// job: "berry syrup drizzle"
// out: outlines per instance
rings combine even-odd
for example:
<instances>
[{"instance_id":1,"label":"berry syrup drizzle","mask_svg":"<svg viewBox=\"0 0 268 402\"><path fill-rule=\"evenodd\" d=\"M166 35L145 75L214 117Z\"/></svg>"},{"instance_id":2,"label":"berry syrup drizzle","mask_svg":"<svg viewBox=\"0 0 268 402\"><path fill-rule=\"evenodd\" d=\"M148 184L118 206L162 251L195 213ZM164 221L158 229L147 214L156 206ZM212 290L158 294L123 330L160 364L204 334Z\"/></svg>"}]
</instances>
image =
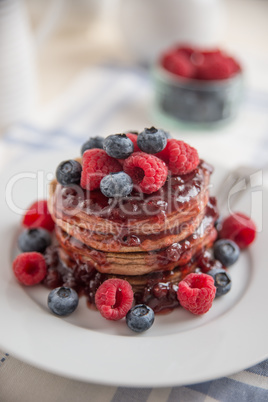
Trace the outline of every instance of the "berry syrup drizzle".
<instances>
[{"instance_id":1,"label":"berry syrup drizzle","mask_svg":"<svg viewBox=\"0 0 268 402\"><path fill-rule=\"evenodd\" d=\"M77 188L57 186L54 207L58 217L67 220L71 217L75 220L76 213L83 212L88 215L92 215L106 219L121 224L128 224L129 221L140 220L154 216L158 219L164 219L169 214L175 211L182 211L191 205L195 202L198 209L198 196L201 192L204 181L204 176L213 172L212 166L201 160L199 165L193 172L179 176L169 176L161 189L151 194L146 194L133 190L132 195L119 200L105 197L99 190L91 191L85 191L80 186L77 192Z\"/></svg>"},{"instance_id":2,"label":"berry syrup drizzle","mask_svg":"<svg viewBox=\"0 0 268 402\"><path fill-rule=\"evenodd\" d=\"M95 309L95 294L100 285L107 279L115 277L127 280L132 284L135 304L145 304L152 308L155 313L169 312L180 305L177 299L178 282L190 273L196 270L207 270L216 264L207 254L206 248L212 245L217 235L216 230L213 226L218 216L215 198L210 198L207 205L204 226L210 228L210 243L191 254L192 243L200 234L194 233L183 242L174 244L166 249L151 251L159 256L159 266L157 270L149 274L137 276L128 276L108 274L99 272L90 262L82 263L75 247L86 248L86 252L95 252L100 264L105 266L105 253L90 248L74 238L70 236L66 240L72 242L72 249L70 253L59 245L56 240L55 244L47 248L44 254L48 269L46 277L42 283L50 289L61 286L72 287L80 296L86 295L88 306ZM196 215L200 214L200 209L197 200L202 188L205 175L210 175L214 169L202 160L198 167L192 172L186 175L169 177L161 192L154 193L154 200L145 194L143 199L136 197L129 197L122 201L125 208L115 205L111 209L109 203L111 199L104 197L99 190L77 194L74 189L57 186L55 202L61 200L61 207L54 205L58 215L68 219L68 210L76 209L90 215L107 219L114 222L127 225L129 219L133 220L133 211L135 211L135 220L141 220L147 217L144 207L145 202L150 211L150 215L155 215L155 219L166 219L167 213L191 207ZM135 246L143 240L135 235L128 236L122 231L120 242ZM165 270L168 261L178 261L183 255L186 261L172 270Z\"/></svg>"},{"instance_id":3,"label":"berry syrup drizzle","mask_svg":"<svg viewBox=\"0 0 268 402\"><path fill-rule=\"evenodd\" d=\"M144 285L133 286L135 304L145 304L152 308L155 313L169 312L180 305L177 299L178 279L181 280L190 273L195 272L207 272L213 268L221 268L222 264L214 259L206 248L186 264L171 271L160 271L145 275L146 279ZM44 255L48 269L46 277L42 283L51 290L60 286L65 286L73 288L81 296L86 296L89 308L95 307L95 294L99 286L107 279L113 277L117 277L123 279L128 279L124 276L115 276L101 273L88 263L81 263L78 259L76 260L69 258L68 263L68 267L60 258L60 246L56 244L47 248Z\"/></svg>"}]
</instances>

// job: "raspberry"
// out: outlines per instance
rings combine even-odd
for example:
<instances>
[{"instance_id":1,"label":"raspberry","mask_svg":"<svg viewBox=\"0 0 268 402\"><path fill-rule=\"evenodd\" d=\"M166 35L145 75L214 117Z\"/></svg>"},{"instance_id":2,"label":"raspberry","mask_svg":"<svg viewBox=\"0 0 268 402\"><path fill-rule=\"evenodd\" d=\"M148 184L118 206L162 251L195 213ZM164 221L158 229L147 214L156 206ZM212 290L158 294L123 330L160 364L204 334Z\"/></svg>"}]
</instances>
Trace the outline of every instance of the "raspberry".
<instances>
[{"instance_id":1,"label":"raspberry","mask_svg":"<svg viewBox=\"0 0 268 402\"><path fill-rule=\"evenodd\" d=\"M183 77L190 78L194 76L195 70L194 66L192 65L190 61L184 53L179 53L172 51L171 52L164 55L161 61L160 62L163 67L170 72L176 75Z\"/></svg>"},{"instance_id":2,"label":"raspberry","mask_svg":"<svg viewBox=\"0 0 268 402\"><path fill-rule=\"evenodd\" d=\"M216 292L216 288L214 285L214 279L210 276L206 274L193 273L186 276L178 285L177 297L182 307L188 310L192 313L198 315L204 314L211 308Z\"/></svg>"},{"instance_id":3,"label":"raspberry","mask_svg":"<svg viewBox=\"0 0 268 402\"><path fill-rule=\"evenodd\" d=\"M101 284L98 289L95 295L95 303L97 308L100 312L103 317L109 320L119 320L126 316L127 312L131 309L133 301L133 293L131 285L126 281L122 279L108 279Z\"/></svg>"},{"instance_id":4,"label":"raspberry","mask_svg":"<svg viewBox=\"0 0 268 402\"><path fill-rule=\"evenodd\" d=\"M192 147L185 142L173 139L168 139L166 148L162 151L156 154L157 157L165 161L172 173L172 174L177 175L190 173L192 171L198 166L199 162L199 158L196 149Z\"/></svg>"},{"instance_id":5,"label":"raspberry","mask_svg":"<svg viewBox=\"0 0 268 402\"><path fill-rule=\"evenodd\" d=\"M255 223L247 216L242 213L238 212L224 219L222 223L222 226L219 232L219 237L223 239L228 239L232 240L237 244L240 249L243 249L247 247L254 241L256 234L257 229Z\"/></svg>"},{"instance_id":6,"label":"raspberry","mask_svg":"<svg viewBox=\"0 0 268 402\"><path fill-rule=\"evenodd\" d=\"M232 75L233 75L241 71L241 67L238 62L231 57L227 57L226 60L229 65L230 70Z\"/></svg>"},{"instance_id":7,"label":"raspberry","mask_svg":"<svg viewBox=\"0 0 268 402\"><path fill-rule=\"evenodd\" d=\"M13 263L13 271L16 278L24 285L29 286L37 284L41 282L45 277L47 272L47 268L45 259L43 255L37 252L26 252L17 256Z\"/></svg>"},{"instance_id":8,"label":"raspberry","mask_svg":"<svg viewBox=\"0 0 268 402\"><path fill-rule=\"evenodd\" d=\"M110 173L122 171L122 167L119 162L115 159L109 156L104 150L100 149L91 149L84 152L83 157L82 164L81 187L88 190L94 190L100 188L100 183L103 178Z\"/></svg>"},{"instance_id":9,"label":"raspberry","mask_svg":"<svg viewBox=\"0 0 268 402\"><path fill-rule=\"evenodd\" d=\"M48 209L47 202L46 200L40 200L38 201L37 201L31 205L26 213L23 218L22 223L25 227L31 228L40 227L45 229L49 231L53 231L55 225L50 213Z\"/></svg>"},{"instance_id":10,"label":"raspberry","mask_svg":"<svg viewBox=\"0 0 268 402\"><path fill-rule=\"evenodd\" d=\"M210 58L205 58L203 64L199 65L197 69L196 78L203 80L220 80L229 78L232 74L232 72L230 64L226 58L222 57L208 57Z\"/></svg>"},{"instance_id":11,"label":"raspberry","mask_svg":"<svg viewBox=\"0 0 268 402\"><path fill-rule=\"evenodd\" d=\"M195 51L192 47L186 46L181 46L175 50L179 54L183 54L187 57L190 58L191 56Z\"/></svg>"},{"instance_id":12,"label":"raspberry","mask_svg":"<svg viewBox=\"0 0 268 402\"><path fill-rule=\"evenodd\" d=\"M160 159L153 155L147 154L143 152L136 152L126 159L123 166L124 171L131 177L134 183L139 185L142 192L149 194L155 192L161 188L164 184L167 178L168 170L166 164Z\"/></svg>"},{"instance_id":13,"label":"raspberry","mask_svg":"<svg viewBox=\"0 0 268 402\"><path fill-rule=\"evenodd\" d=\"M138 135L137 135L133 133L126 133L126 135L132 142L134 146L134 151L132 152L136 152L140 151L139 146L138 148L137 141Z\"/></svg>"},{"instance_id":14,"label":"raspberry","mask_svg":"<svg viewBox=\"0 0 268 402\"><path fill-rule=\"evenodd\" d=\"M222 53L220 49L212 49L210 50L205 50L200 52L205 58L209 58L220 59L222 58Z\"/></svg>"}]
</instances>

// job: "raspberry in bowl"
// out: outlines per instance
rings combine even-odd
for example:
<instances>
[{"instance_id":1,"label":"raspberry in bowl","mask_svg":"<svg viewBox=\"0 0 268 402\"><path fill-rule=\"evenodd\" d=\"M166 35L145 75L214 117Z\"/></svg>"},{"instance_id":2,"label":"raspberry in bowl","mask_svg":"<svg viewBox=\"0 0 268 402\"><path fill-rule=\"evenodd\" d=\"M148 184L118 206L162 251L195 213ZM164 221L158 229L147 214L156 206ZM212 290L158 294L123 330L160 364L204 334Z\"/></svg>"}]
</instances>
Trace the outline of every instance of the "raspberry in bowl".
<instances>
[{"instance_id":1,"label":"raspberry in bowl","mask_svg":"<svg viewBox=\"0 0 268 402\"><path fill-rule=\"evenodd\" d=\"M241 102L243 90L243 84L242 69L238 61L220 49L203 50L198 48L183 47L181 46L173 48L162 54L153 70L154 94L153 111L157 119L162 120L173 125L183 124L190 125L194 127L208 127L218 125L221 123L227 122L236 116Z\"/></svg>"}]
</instances>

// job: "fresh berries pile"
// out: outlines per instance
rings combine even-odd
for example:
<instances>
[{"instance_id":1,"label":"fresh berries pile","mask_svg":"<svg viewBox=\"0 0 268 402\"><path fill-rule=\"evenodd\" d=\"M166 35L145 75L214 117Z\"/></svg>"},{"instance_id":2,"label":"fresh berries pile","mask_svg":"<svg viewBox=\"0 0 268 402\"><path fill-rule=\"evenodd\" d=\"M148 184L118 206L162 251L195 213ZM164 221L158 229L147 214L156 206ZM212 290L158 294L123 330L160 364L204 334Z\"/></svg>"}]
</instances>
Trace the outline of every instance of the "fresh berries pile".
<instances>
[{"instance_id":1,"label":"fresh berries pile","mask_svg":"<svg viewBox=\"0 0 268 402\"><path fill-rule=\"evenodd\" d=\"M186 276L178 285L177 297L182 307L188 310L192 313L198 315L206 313L211 307L216 294L216 288L214 284L214 279L210 276L206 274L200 273L193 273Z\"/></svg>"},{"instance_id":2,"label":"fresh berries pile","mask_svg":"<svg viewBox=\"0 0 268 402\"><path fill-rule=\"evenodd\" d=\"M75 160L64 161L57 168L56 177L59 184L65 187L77 185L89 191L99 190L108 198L116 197L121 198L130 196L135 185L148 195L159 190L167 180L168 175L185 175L193 171L199 165L199 158L196 150L182 141L172 139L168 132L152 127L144 129L140 134L131 132L121 135L112 135L103 140L99 137L91 138L82 148L82 164ZM189 274L176 285L175 297L183 308L196 315L204 314L211 308L213 300L228 293L232 286L232 280L225 268L232 266L239 258L240 250L247 247L254 241L257 229L253 221L244 214L238 212L221 221L216 226L219 238L214 244L212 249L203 251L197 259L197 272ZM33 203L25 214L22 223L25 228L18 238L18 246L21 252L13 261L13 272L18 281L27 286L36 285L46 280L51 272L48 273L48 263L46 251L53 241L52 234L54 223L45 200ZM153 309L145 304L134 305L135 295L129 282L119 278L111 278L97 284L94 303L102 316L109 320L116 321L124 318L128 328L137 333L142 333L152 326L155 318ZM55 287L48 295L48 307L56 316L65 316L74 312L79 305L79 297L75 290L69 285ZM166 296L167 290L164 284L157 284L152 289L152 294L157 298ZM173 244L171 256L174 262L181 255ZM185 57L189 57L191 49L184 48L180 50ZM207 53L206 57L219 57L220 51ZM131 240L136 244L135 235Z\"/></svg>"},{"instance_id":3,"label":"fresh berries pile","mask_svg":"<svg viewBox=\"0 0 268 402\"><path fill-rule=\"evenodd\" d=\"M98 148L82 149L82 168L80 184L82 188L90 191L98 189L108 198L115 197L125 197L131 194L134 183L136 192L138 190L144 193L149 194L156 192L165 184L168 174L183 175L192 171L199 165L199 158L196 150L184 142L170 138L170 134L163 130L153 127L145 128L140 134L133 132L129 132L125 134L119 134L109 135L102 143L103 149ZM58 179L59 175L58 170L67 163L71 163L74 161L66 161L59 165L56 174L59 183L63 185L68 182L68 177L65 181ZM94 142L100 143L97 137L91 141L91 147Z\"/></svg>"},{"instance_id":4,"label":"fresh berries pile","mask_svg":"<svg viewBox=\"0 0 268 402\"><path fill-rule=\"evenodd\" d=\"M241 67L236 60L220 50L216 49L210 51L206 51L197 48L183 47L175 47L162 55L160 63L163 68L175 75L189 79L206 80L224 80L232 77L241 71Z\"/></svg>"}]
</instances>

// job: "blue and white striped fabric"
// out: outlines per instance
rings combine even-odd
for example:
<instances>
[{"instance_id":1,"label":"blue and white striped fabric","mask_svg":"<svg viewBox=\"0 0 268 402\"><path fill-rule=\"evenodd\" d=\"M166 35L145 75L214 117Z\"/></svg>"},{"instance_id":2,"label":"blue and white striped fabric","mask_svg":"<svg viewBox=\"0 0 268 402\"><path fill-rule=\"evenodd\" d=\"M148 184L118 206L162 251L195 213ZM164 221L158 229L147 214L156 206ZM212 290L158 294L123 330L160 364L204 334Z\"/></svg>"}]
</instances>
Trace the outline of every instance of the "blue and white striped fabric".
<instances>
[{"instance_id":1,"label":"blue and white striped fabric","mask_svg":"<svg viewBox=\"0 0 268 402\"><path fill-rule=\"evenodd\" d=\"M76 401L83 402L199 402L214 402L218 401L225 402L267 402L268 390L268 360L244 371L234 375L216 380L198 384L181 387L153 388L127 388L95 385L67 379L42 371L19 361L5 353L0 352L0 402L34 402L38 401L45 402L72 402Z\"/></svg>"},{"instance_id":2,"label":"blue and white striped fabric","mask_svg":"<svg viewBox=\"0 0 268 402\"><path fill-rule=\"evenodd\" d=\"M6 164L35 152L42 152L46 150L63 150L72 148L75 152L74 156L78 155L82 143L91 136L111 134L128 130L139 130L157 123L152 118L150 112L151 85L147 71L110 66L103 66L90 69L79 76L68 91L42 112L8 130L1 139L0 158L0 169ZM0 402L75 401L127 402L132 401L149 402L198 401L202 402L217 401L235 402L240 401L268 401L268 360L229 377L203 383L183 387L163 388L154 389L150 388L137 389L94 385L67 379L44 372L19 361L8 354L8 349L0 352ZM221 149L218 161L230 166L248 163L259 165L267 163L268 149L268 121L267 117L268 101L268 87L252 85L249 89L241 112L237 120L229 126L221 129L216 133L209 132L173 131L173 136L185 139L192 145L198 148L200 155L209 158L217 149ZM243 153L239 151L243 143ZM227 161L225 155L229 155Z\"/></svg>"}]
</instances>

